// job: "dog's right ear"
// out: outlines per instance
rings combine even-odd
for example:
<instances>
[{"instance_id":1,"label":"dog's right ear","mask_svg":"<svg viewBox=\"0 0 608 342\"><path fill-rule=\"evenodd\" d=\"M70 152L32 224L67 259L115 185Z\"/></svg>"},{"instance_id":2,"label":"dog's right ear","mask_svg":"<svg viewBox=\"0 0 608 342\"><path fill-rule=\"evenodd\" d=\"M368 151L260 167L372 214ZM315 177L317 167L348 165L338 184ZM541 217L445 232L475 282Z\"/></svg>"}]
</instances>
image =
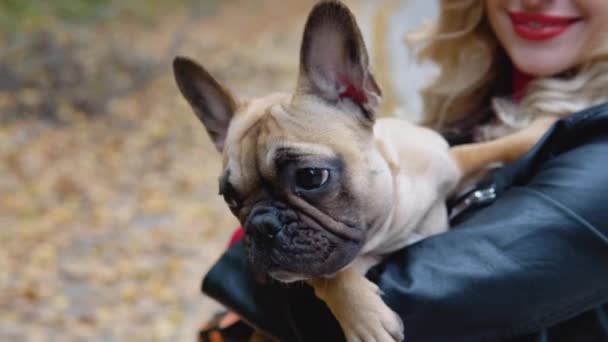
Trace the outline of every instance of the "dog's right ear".
<instances>
[{"instance_id":1,"label":"dog's right ear","mask_svg":"<svg viewBox=\"0 0 608 342\"><path fill-rule=\"evenodd\" d=\"M204 125L207 131L218 151L222 152L229 125L236 108L236 103L229 91L225 89L201 66L195 62L185 57L176 57L173 62L173 69L175 78L180 91L190 104L197 116Z\"/></svg>"},{"instance_id":2,"label":"dog's right ear","mask_svg":"<svg viewBox=\"0 0 608 342\"><path fill-rule=\"evenodd\" d=\"M347 6L339 1L321 1L312 9L305 26L300 53L300 72L297 88L297 93L311 94L322 98L332 103L339 103L344 100L352 102L360 108L367 119L373 120L375 110L381 98L381 91L370 70L368 53L359 27L354 16Z\"/></svg>"}]
</instances>

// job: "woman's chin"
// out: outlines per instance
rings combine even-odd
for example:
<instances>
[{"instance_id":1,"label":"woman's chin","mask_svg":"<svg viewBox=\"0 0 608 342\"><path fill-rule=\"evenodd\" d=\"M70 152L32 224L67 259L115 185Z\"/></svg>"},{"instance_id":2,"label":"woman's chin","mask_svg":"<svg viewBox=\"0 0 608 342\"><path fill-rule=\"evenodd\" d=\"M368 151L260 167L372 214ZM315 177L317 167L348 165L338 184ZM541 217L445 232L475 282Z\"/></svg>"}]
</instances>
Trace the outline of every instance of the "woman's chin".
<instances>
[{"instance_id":1,"label":"woman's chin","mask_svg":"<svg viewBox=\"0 0 608 342\"><path fill-rule=\"evenodd\" d=\"M561 73L570 69L577 64L577 56L573 55L572 51L555 51L552 49L545 49L523 48L512 52L510 56L513 63L518 70L526 74L537 77L548 77L560 74Z\"/></svg>"}]
</instances>

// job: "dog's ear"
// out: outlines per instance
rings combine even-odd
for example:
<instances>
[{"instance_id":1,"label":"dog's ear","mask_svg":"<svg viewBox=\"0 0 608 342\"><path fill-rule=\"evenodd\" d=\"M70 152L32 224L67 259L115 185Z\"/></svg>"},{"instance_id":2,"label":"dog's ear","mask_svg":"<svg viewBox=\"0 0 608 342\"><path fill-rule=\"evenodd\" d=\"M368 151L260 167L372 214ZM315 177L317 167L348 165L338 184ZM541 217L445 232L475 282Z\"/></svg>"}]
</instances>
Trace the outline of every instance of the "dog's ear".
<instances>
[{"instance_id":1,"label":"dog's ear","mask_svg":"<svg viewBox=\"0 0 608 342\"><path fill-rule=\"evenodd\" d=\"M223 148L228 128L236 107L236 103L229 91L225 89L201 66L195 62L185 57L176 57L173 62L173 69L175 78L180 91L190 104L197 116L204 125L216 148L221 152Z\"/></svg>"},{"instance_id":2,"label":"dog's ear","mask_svg":"<svg viewBox=\"0 0 608 342\"><path fill-rule=\"evenodd\" d=\"M300 72L296 94L301 93L313 94L333 103L341 101L350 101L358 106L369 120L373 120L373 114L380 101L381 91L370 70L368 55L363 38L354 16L346 6L338 1L325 1L317 4L310 13L305 28L300 53Z\"/></svg>"}]
</instances>

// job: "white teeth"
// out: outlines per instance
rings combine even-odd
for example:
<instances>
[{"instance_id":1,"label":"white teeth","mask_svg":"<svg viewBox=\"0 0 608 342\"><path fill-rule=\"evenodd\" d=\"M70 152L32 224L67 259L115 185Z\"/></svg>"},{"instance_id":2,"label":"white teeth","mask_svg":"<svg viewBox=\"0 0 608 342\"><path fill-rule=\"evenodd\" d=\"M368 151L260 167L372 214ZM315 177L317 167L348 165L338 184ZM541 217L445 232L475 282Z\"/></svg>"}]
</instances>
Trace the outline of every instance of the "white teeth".
<instances>
[{"instance_id":1,"label":"white teeth","mask_svg":"<svg viewBox=\"0 0 608 342\"><path fill-rule=\"evenodd\" d=\"M548 26L544 24L539 22L530 22L525 25L531 28L542 28L546 26Z\"/></svg>"},{"instance_id":2,"label":"white teeth","mask_svg":"<svg viewBox=\"0 0 608 342\"><path fill-rule=\"evenodd\" d=\"M529 21L531 22L526 22L524 25L530 28L534 29L538 29L546 27L556 26L560 26L560 24L547 24L539 22Z\"/></svg>"}]
</instances>

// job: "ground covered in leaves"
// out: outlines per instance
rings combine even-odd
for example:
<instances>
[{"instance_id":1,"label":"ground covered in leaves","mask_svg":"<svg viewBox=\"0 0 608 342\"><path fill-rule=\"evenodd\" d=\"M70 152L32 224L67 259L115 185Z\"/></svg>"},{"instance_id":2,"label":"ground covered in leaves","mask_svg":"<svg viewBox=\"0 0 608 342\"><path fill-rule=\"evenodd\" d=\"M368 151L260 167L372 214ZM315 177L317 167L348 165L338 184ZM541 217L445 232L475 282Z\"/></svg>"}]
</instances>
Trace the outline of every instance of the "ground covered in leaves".
<instances>
[{"instance_id":1,"label":"ground covered in leaves","mask_svg":"<svg viewBox=\"0 0 608 342\"><path fill-rule=\"evenodd\" d=\"M219 306L200 294L201 276L219 256L236 224L217 192L219 160L201 125L178 93L169 66L174 54L186 54L199 60L237 92L246 95L262 94L270 90L290 90L295 82L300 29L312 1L232 1L193 12L190 7L177 7L155 21L143 24L126 15L90 25L70 24L22 34L18 40L3 35L0 63L0 237L0 340L194 340L197 329Z\"/></svg>"}]
</instances>

